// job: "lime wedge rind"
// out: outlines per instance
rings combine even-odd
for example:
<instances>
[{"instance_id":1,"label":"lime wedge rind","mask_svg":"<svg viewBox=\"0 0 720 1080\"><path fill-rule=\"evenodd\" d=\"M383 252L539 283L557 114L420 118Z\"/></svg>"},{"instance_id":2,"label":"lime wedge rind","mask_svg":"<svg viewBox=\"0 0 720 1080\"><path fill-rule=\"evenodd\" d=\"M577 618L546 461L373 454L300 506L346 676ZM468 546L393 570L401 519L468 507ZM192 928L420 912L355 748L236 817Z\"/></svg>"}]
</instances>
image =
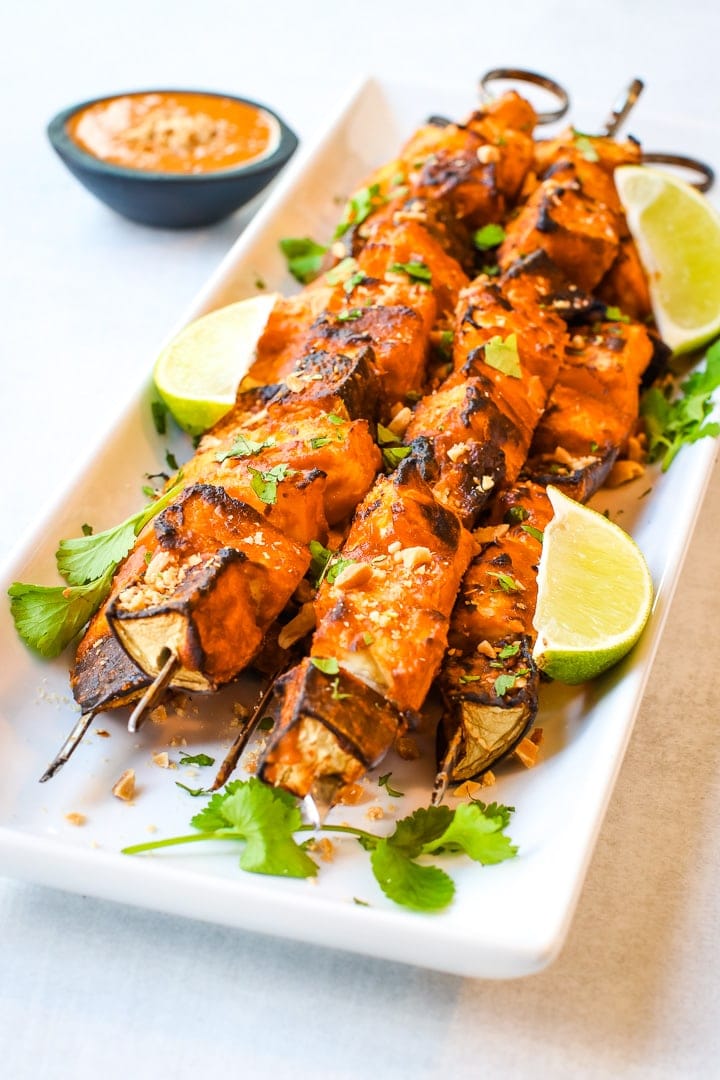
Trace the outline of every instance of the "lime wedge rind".
<instances>
[{"instance_id":1,"label":"lime wedge rind","mask_svg":"<svg viewBox=\"0 0 720 1080\"><path fill-rule=\"evenodd\" d=\"M238 386L253 360L257 343L278 298L276 294L264 294L245 299L218 309L188 324L166 345L156 360L153 376L158 393L181 428L192 435L201 434L223 417L235 403Z\"/></svg>"},{"instance_id":2,"label":"lime wedge rind","mask_svg":"<svg viewBox=\"0 0 720 1080\"><path fill-rule=\"evenodd\" d=\"M707 343L720 333L720 213L702 194L670 173L649 167L628 165L615 169L615 181L631 232L647 275L655 319L662 337L676 355L689 352Z\"/></svg>"},{"instance_id":3,"label":"lime wedge rind","mask_svg":"<svg viewBox=\"0 0 720 1080\"><path fill-rule=\"evenodd\" d=\"M558 681L573 685L595 678L621 660L633 647L641 635L651 612L653 597L652 579L644 557L632 538L617 525L592 509L579 504L551 486L547 491L555 513L544 533L543 551L538 574L538 596L534 624L538 632L533 657L539 669ZM612 594L612 603L608 603L608 592Z\"/></svg>"}]
</instances>

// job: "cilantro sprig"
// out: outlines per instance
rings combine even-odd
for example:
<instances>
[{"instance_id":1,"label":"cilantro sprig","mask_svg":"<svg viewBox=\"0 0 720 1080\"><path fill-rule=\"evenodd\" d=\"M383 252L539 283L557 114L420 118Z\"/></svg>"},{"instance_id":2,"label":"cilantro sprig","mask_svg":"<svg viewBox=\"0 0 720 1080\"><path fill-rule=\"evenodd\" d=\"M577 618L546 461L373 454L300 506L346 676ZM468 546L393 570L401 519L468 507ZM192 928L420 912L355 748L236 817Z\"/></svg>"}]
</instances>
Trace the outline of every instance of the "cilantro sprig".
<instances>
[{"instance_id":1,"label":"cilantro sprig","mask_svg":"<svg viewBox=\"0 0 720 1080\"><path fill-rule=\"evenodd\" d=\"M68 585L46 586L16 582L7 590L11 603L11 613L19 636L31 648L47 659L55 658L72 640L97 610L109 591L113 575L118 565L134 545L135 539L148 522L175 499L182 485L182 477L179 473L176 483L159 498L118 525L99 533L87 532L76 538L61 540L56 555L57 568Z\"/></svg>"},{"instance_id":2,"label":"cilantro sprig","mask_svg":"<svg viewBox=\"0 0 720 1080\"><path fill-rule=\"evenodd\" d=\"M423 807L398 822L391 836L381 836L348 825L323 825L319 831L353 836L370 855L371 868L381 889L395 903L419 911L438 911L450 905L456 889L453 880L440 866L427 864L427 858L463 853L482 865L493 865L516 856L517 848L505 833L513 808L474 802L451 809L446 806ZM135 855L174 846L208 840L237 841L244 843L239 862L243 871L287 877L306 878L318 876L318 865L295 838L296 834L316 831L313 826L303 824L297 799L283 790L268 787L256 778L230 782L222 793L216 793L206 806L190 820L195 833L125 847L122 854Z\"/></svg>"},{"instance_id":3,"label":"cilantro sprig","mask_svg":"<svg viewBox=\"0 0 720 1080\"><path fill-rule=\"evenodd\" d=\"M279 246L286 259L288 271L298 281L303 284L308 284L318 276L321 270L328 248L317 243L309 237L297 238L290 237L279 240Z\"/></svg>"},{"instance_id":4,"label":"cilantro sprig","mask_svg":"<svg viewBox=\"0 0 720 1080\"><path fill-rule=\"evenodd\" d=\"M680 385L680 394L673 399L671 387L664 391L656 387L651 387L644 393L641 403L641 412L648 438L648 455L651 462L662 461L662 472L667 471L681 448L705 437L714 437L720 434L720 423L707 420L713 410L712 394L720 385L720 341L714 344L708 351L704 369L695 372Z\"/></svg>"}]
</instances>

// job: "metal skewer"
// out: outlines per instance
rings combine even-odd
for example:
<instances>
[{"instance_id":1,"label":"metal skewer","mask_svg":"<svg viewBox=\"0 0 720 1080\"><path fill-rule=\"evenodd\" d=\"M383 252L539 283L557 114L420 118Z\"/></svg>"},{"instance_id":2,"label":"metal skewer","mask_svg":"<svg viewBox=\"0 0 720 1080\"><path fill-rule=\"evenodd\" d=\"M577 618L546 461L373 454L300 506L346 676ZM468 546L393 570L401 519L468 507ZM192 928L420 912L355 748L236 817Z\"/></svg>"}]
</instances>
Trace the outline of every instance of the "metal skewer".
<instances>
[{"instance_id":1,"label":"metal skewer","mask_svg":"<svg viewBox=\"0 0 720 1080\"><path fill-rule=\"evenodd\" d=\"M634 78L630 84L624 94L616 100L607 119L601 129L602 134L608 137L613 137L617 132L637 102L644 89L644 82L638 78Z\"/></svg>"},{"instance_id":2,"label":"metal skewer","mask_svg":"<svg viewBox=\"0 0 720 1080\"><path fill-rule=\"evenodd\" d=\"M570 101L568 93L559 83L547 76L531 71L519 68L507 68L503 67L489 70L480 79L481 97L486 100L491 99L495 96L490 88L493 82L511 81L527 83L538 86L555 96L558 102L556 109L537 112L537 123L541 125L561 119L569 109Z\"/></svg>"},{"instance_id":3,"label":"metal skewer","mask_svg":"<svg viewBox=\"0 0 720 1080\"><path fill-rule=\"evenodd\" d=\"M434 781L430 804L434 806L440 805L446 793L449 782L450 773L457 762L459 756L462 738L462 727L458 726L455 731L444 755Z\"/></svg>"},{"instance_id":4,"label":"metal skewer","mask_svg":"<svg viewBox=\"0 0 720 1080\"><path fill-rule=\"evenodd\" d=\"M179 659L176 654L169 652L168 657L160 671L135 707L128 720L128 732L133 733L137 732L144 721L148 712L157 704L163 695L179 663Z\"/></svg>"},{"instance_id":5,"label":"metal skewer","mask_svg":"<svg viewBox=\"0 0 720 1080\"><path fill-rule=\"evenodd\" d=\"M283 667L274 673L269 679L262 691L246 723L234 741L222 763L209 790L216 791L225 784L237 766L240 757L257 727L275 686L277 680L287 667Z\"/></svg>"},{"instance_id":6,"label":"metal skewer","mask_svg":"<svg viewBox=\"0 0 720 1080\"><path fill-rule=\"evenodd\" d=\"M56 756L50 763L38 782L43 783L52 778L59 769L69 760L89 728L96 714L95 710L87 713L82 714L72 729Z\"/></svg>"}]
</instances>

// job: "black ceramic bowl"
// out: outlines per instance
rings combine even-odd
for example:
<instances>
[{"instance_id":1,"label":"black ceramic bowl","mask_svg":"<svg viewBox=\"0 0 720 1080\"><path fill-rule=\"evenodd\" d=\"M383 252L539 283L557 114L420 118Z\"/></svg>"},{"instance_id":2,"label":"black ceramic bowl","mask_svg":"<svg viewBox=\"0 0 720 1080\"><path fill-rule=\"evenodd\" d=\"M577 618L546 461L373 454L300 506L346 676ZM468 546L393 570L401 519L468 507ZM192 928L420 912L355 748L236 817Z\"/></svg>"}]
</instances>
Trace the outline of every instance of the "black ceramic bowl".
<instances>
[{"instance_id":1,"label":"black ceramic bowl","mask_svg":"<svg viewBox=\"0 0 720 1080\"><path fill-rule=\"evenodd\" d=\"M80 103L58 113L49 123L47 131L51 144L72 174L96 197L123 216L140 223L159 227L180 228L206 225L225 218L258 194L290 159L298 144L297 137L273 110L250 99L209 91L190 91L241 102L261 109L275 119L280 130L275 148L265 157L232 168L197 174L166 173L127 168L106 162L85 151L69 137L67 125L73 115L90 105L131 94L154 93L177 93L181 90L147 90L108 95Z\"/></svg>"}]
</instances>

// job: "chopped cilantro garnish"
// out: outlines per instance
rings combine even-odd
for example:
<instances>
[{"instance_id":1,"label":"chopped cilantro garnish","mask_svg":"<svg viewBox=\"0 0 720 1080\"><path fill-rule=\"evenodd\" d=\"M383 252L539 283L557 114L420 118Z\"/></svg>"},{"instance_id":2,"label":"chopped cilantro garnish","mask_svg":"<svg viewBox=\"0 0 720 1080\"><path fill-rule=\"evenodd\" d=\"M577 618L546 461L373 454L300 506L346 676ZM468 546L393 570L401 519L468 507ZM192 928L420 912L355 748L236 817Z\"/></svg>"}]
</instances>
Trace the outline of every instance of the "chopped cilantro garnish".
<instances>
[{"instance_id":1,"label":"chopped cilantro garnish","mask_svg":"<svg viewBox=\"0 0 720 1080\"><path fill-rule=\"evenodd\" d=\"M154 426L158 435L162 435L166 434L167 428L167 422L168 408L164 401L160 400L153 400L151 403L151 412Z\"/></svg>"},{"instance_id":2,"label":"chopped cilantro garnish","mask_svg":"<svg viewBox=\"0 0 720 1080\"><path fill-rule=\"evenodd\" d=\"M359 271L359 272L354 273L344 282L343 287L344 292L349 296L356 287L364 282L366 277L364 273Z\"/></svg>"},{"instance_id":3,"label":"chopped cilantro garnish","mask_svg":"<svg viewBox=\"0 0 720 1080\"><path fill-rule=\"evenodd\" d=\"M265 449L273 447L276 441L274 436L271 436L267 439L261 442L249 438L241 434L239 434L230 450L226 452L219 452L216 456L217 462L222 462L230 458L245 458L259 455Z\"/></svg>"},{"instance_id":4,"label":"chopped cilantro garnish","mask_svg":"<svg viewBox=\"0 0 720 1080\"><path fill-rule=\"evenodd\" d=\"M542 531L531 525L524 524L521 527L522 530L535 539L542 544L544 537Z\"/></svg>"},{"instance_id":5,"label":"chopped cilantro garnish","mask_svg":"<svg viewBox=\"0 0 720 1080\"><path fill-rule=\"evenodd\" d=\"M502 674L497 677L494 682L494 689L497 696L502 697L511 689L515 686L516 680L516 676L513 674Z\"/></svg>"},{"instance_id":6,"label":"chopped cilantro garnish","mask_svg":"<svg viewBox=\"0 0 720 1080\"><path fill-rule=\"evenodd\" d=\"M194 755L190 755L182 751L179 763L181 766L196 765L202 767L207 767L212 766L215 762L215 758L203 753Z\"/></svg>"},{"instance_id":7,"label":"chopped cilantro garnish","mask_svg":"<svg viewBox=\"0 0 720 1080\"><path fill-rule=\"evenodd\" d=\"M466 684L478 681L480 680L481 676L477 675L471 675L461 674L458 680L460 684Z\"/></svg>"},{"instance_id":8,"label":"chopped cilantro garnish","mask_svg":"<svg viewBox=\"0 0 720 1080\"><path fill-rule=\"evenodd\" d=\"M599 155L592 142L591 137L573 128L574 143L583 158L589 162L596 163L600 160Z\"/></svg>"},{"instance_id":9,"label":"chopped cilantro garnish","mask_svg":"<svg viewBox=\"0 0 720 1080\"><path fill-rule=\"evenodd\" d=\"M620 307L612 306L607 306L605 312L605 317L607 321L628 323L631 321L629 317L621 311Z\"/></svg>"},{"instance_id":10,"label":"chopped cilantro garnish","mask_svg":"<svg viewBox=\"0 0 720 1080\"><path fill-rule=\"evenodd\" d=\"M266 471L259 470L249 467L249 471L252 475L251 487L260 500L267 505L274 505L277 500L277 492L278 484L295 473L287 463L282 463Z\"/></svg>"},{"instance_id":11,"label":"chopped cilantro garnish","mask_svg":"<svg viewBox=\"0 0 720 1080\"><path fill-rule=\"evenodd\" d=\"M357 261L351 257L346 257L326 273L326 280L328 284L333 285L339 284L347 279L357 268Z\"/></svg>"},{"instance_id":12,"label":"chopped cilantro garnish","mask_svg":"<svg viewBox=\"0 0 720 1080\"><path fill-rule=\"evenodd\" d=\"M381 446L399 442L396 434L379 422L377 425L377 441Z\"/></svg>"},{"instance_id":13,"label":"chopped cilantro garnish","mask_svg":"<svg viewBox=\"0 0 720 1080\"><path fill-rule=\"evenodd\" d=\"M396 262L391 264L388 269L390 273L405 273L410 279L426 283L430 283L432 279L432 273L429 267L421 261L410 261L405 263Z\"/></svg>"},{"instance_id":14,"label":"chopped cilantro garnish","mask_svg":"<svg viewBox=\"0 0 720 1080\"><path fill-rule=\"evenodd\" d=\"M716 342L708 351L704 369L694 373L680 385L680 395L672 398L656 387L652 387L643 394L641 409L648 438L648 453L651 461L662 460L662 470L666 471L683 445L691 444L704 437L714 437L720 434L720 423L707 420L713 411L712 394L720 385L720 342Z\"/></svg>"},{"instance_id":15,"label":"chopped cilantro garnish","mask_svg":"<svg viewBox=\"0 0 720 1080\"><path fill-rule=\"evenodd\" d=\"M485 251L497 247L504 241L506 234L504 228L499 224L488 224L483 227L475 231L473 235L473 244L478 250Z\"/></svg>"},{"instance_id":16,"label":"chopped cilantro garnish","mask_svg":"<svg viewBox=\"0 0 720 1080\"><path fill-rule=\"evenodd\" d=\"M380 186L377 182L367 187L359 190L349 200L342 220L335 230L334 239L339 239L352 227L357 226L364 222L374 209L384 204L387 200L380 192Z\"/></svg>"},{"instance_id":17,"label":"chopped cilantro garnish","mask_svg":"<svg viewBox=\"0 0 720 1080\"><path fill-rule=\"evenodd\" d=\"M495 264L486 264L482 266L482 273L490 277L499 276L500 272L500 267Z\"/></svg>"},{"instance_id":18,"label":"chopped cilantro garnish","mask_svg":"<svg viewBox=\"0 0 720 1080\"><path fill-rule=\"evenodd\" d=\"M505 659L517 655L520 648L520 642L516 642L503 646L497 654L500 659Z\"/></svg>"},{"instance_id":19,"label":"chopped cilantro garnish","mask_svg":"<svg viewBox=\"0 0 720 1080\"><path fill-rule=\"evenodd\" d=\"M193 797L205 796L211 794L210 789L196 788L192 788L179 781L175 781L176 786L177 786Z\"/></svg>"},{"instance_id":20,"label":"chopped cilantro garnish","mask_svg":"<svg viewBox=\"0 0 720 1080\"><path fill-rule=\"evenodd\" d=\"M86 522L81 525L82 536L92 536L94 531L92 526Z\"/></svg>"},{"instance_id":21,"label":"chopped cilantro garnish","mask_svg":"<svg viewBox=\"0 0 720 1080\"><path fill-rule=\"evenodd\" d=\"M327 576L328 583L332 584L343 569L352 564L354 560L343 559L338 553L325 548L320 542L312 540L309 545L311 557L310 571L317 589Z\"/></svg>"},{"instance_id":22,"label":"chopped cilantro garnish","mask_svg":"<svg viewBox=\"0 0 720 1080\"><path fill-rule=\"evenodd\" d=\"M339 688L339 677L336 677L331 684L331 697L335 700L342 700L350 698L352 695L349 693L341 692Z\"/></svg>"},{"instance_id":23,"label":"chopped cilantro garnish","mask_svg":"<svg viewBox=\"0 0 720 1080\"><path fill-rule=\"evenodd\" d=\"M309 440L310 445L312 449L318 449L323 447L327 445L333 441L329 436L317 436L319 437L314 437Z\"/></svg>"},{"instance_id":24,"label":"chopped cilantro garnish","mask_svg":"<svg viewBox=\"0 0 720 1080\"><path fill-rule=\"evenodd\" d=\"M327 420L335 425L341 425L346 422L343 418L334 413L327 414Z\"/></svg>"},{"instance_id":25,"label":"chopped cilantro garnish","mask_svg":"<svg viewBox=\"0 0 720 1080\"><path fill-rule=\"evenodd\" d=\"M485 363L504 374L517 378L522 378L522 372L519 357L516 333L511 333L504 340L499 334L493 337L484 345L484 357Z\"/></svg>"},{"instance_id":26,"label":"chopped cilantro garnish","mask_svg":"<svg viewBox=\"0 0 720 1080\"><path fill-rule=\"evenodd\" d=\"M363 309L357 308L353 308L348 310L338 313L336 317L339 322L355 321L363 316Z\"/></svg>"},{"instance_id":27,"label":"chopped cilantro garnish","mask_svg":"<svg viewBox=\"0 0 720 1080\"><path fill-rule=\"evenodd\" d=\"M382 455L385 466L391 471L395 469L403 459L411 453L411 447L398 446L396 447L385 447L382 451Z\"/></svg>"},{"instance_id":28,"label":"chopped cilantro garnish","mask_svg":"<svg viewBox=\"0 0 720 1080\"><path fill-rule=\"evenodd\" d=\"M513 525L518 524L526 520L529 516L529 512L523 507L518 505L509 508L505 515L504 520L506 524Z\"/></svg>"},{"instance_id":29,"label":"chopped cilantro garnish","mask_svg":"<svg viewBox=\"0 0 720 1080\"><path fill-rule=\"evenodd\" d=\"M523 585L510 575L500 572L489 572L489 576L496 578L502 590L509 593L523 590Z\"/></svg>"},{"instance_id":30,"label":"chopped cilantro garnish","mask_svg":"<svg viewBox=\"0 0 720 1080\"><path fill-rule=\"evenodd\" d=\"M339 675L339 665L337 659L332 657L328 658L320 657L311 657L310 661L312 665L325 674L332 675Z\"/></svg>"},{"instance_id":31,"label":"chopped cilantro garnish","mask_svg":"<svg viewBox=\"0 0 720 1080\"><path fill-rule=\"evenodd\" d=\"M362 636L363 642L368 647L374 643L375 639L373 635L369 631L364 631Z\"/></svg>"},{"instance_id":32,"label":"chopped cilantro garnish","mask_svg":"<svg viewBox=\"0 0 720 1080\"><path fill-rule=\"evenodd\" d=\"M390 797L399 798L404 796L404 793L392 787L389 782L392 775L392 771L378 777L378 786L384 787Z\"/></svg>"},{"instance_id":33,"label":"chopped cilantro garnish","mask_svg":"<svg viewBox=\"0 0 720 1080\"><path fill-rule=\"evenodd\" d=\"M309 237L303 238L284 238L279 241L280 248L287 261L287 267L292 276L302 284L306 284L313 280L320 272L328 248L318 244Z\"/></svg>"}]
</instances>

